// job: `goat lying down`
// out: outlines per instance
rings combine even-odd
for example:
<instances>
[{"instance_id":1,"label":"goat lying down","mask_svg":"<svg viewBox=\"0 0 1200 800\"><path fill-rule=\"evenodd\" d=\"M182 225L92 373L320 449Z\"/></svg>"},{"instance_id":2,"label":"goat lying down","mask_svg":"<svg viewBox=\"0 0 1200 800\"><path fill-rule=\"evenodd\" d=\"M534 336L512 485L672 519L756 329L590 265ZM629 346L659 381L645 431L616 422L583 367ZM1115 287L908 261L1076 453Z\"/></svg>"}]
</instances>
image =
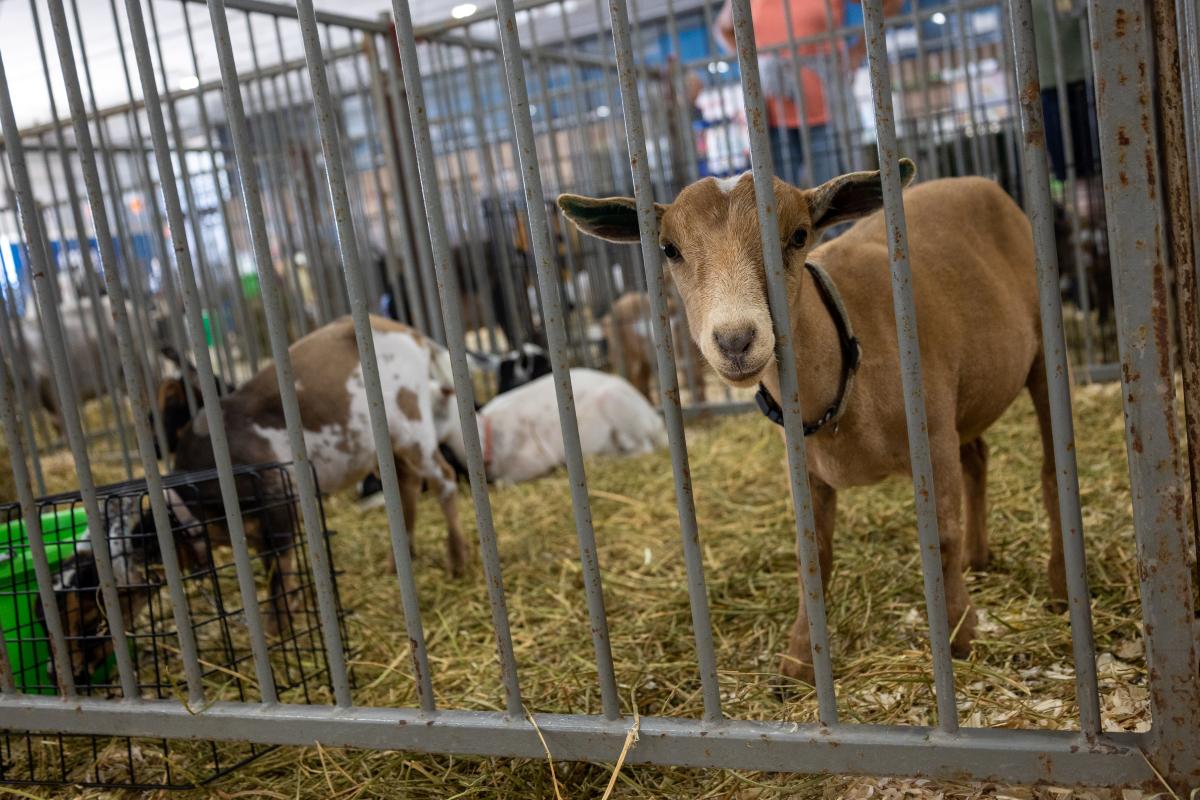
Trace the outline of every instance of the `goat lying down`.
<instances>
[{"instance_id":1,"label":"goat lying down","mask_svg":"<svg viewBox=\"0 0 1200 800\"><path fill-rule=\"evenodd\" d=\"M982 436L1025 388L1032 396L1043 442L1042 493L1050 525L1049 585L1054 599L1065 600L1065 578L1031 227L1018 205L993 181L970 177L929 181L903 194L917 316L943 573L954 655L968 654L976 622L962 574L964 563L983 570L989 561L985 505L988 449ZM776 180L774 190L787 275L787 292L807 439L807 459L824 587L828 588L838 491L911 472L896 328L879 172L845 174L807 191ZM772 321L766 298L765 273L753 182L748 174L736 179L703 179L684 189L673 203L656 205L663 255L685 304L690 329L706 358L726 383L740 387L761 386L760 397L780 398ZM563 194L559 208L586 233L615 242L639 242L638 218L633 198L592 199ZM810 638L801 574L801 602L781 671L786 677L812 682ZM857 219L857 223L838 238L814 247L823 228ZM905 185L916 173L912 161L900 161Z\"/></svg>"},{"instance_id":2,"label":"goat lying down","mask_svg":"<svg viewBox=\"0 0 1200 800\"><path fill-rule=\"evenodd\" d=\"M536 478L566 463L552 374L498 396L482 407L477 415L488 481L499 483L514 483ZM591 369L577 368L570 371L583 455L633 455L646 453L666 445L665 427L656 411L627 380ZM462 432L455 417L448 432L446 443L461 463L466 461Z\"/></svg>"}]
</instances>

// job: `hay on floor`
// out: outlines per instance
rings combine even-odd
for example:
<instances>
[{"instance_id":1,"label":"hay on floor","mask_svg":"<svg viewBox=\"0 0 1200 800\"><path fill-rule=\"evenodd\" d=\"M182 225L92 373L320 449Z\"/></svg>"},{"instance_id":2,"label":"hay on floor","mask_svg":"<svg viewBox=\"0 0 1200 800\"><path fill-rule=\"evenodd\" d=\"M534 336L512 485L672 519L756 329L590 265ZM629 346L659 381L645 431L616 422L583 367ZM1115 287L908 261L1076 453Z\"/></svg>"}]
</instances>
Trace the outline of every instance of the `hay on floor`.
<instances>
[{"instance_id":1,"label":"hay on floor","mask_svg":"<svg viewBox=\"0 0 1200 800\"><path fill-rule=\"evenodd\" d=\"M811 694L781 705L768 687L796 609L794 535L780 437L758 414L689 424L688 440L723 699L728 715L748 719L814 720L816 700ZM1066 615L1046 610L1048 531L1039 489L1041 449L1030 402L1023 396L986 437L990 445L989 525L994 561L987 572L968 575L968 587L982 615L974 656L955 664L961 722L971 726L1064 729L1077 727L1071 645ZM839 707L844 722L931 724L934 704L910 482L898 479L841 494L828 606ZM626 714L699 716L702 708L669 458L659 453L631 460L597 459L587 465L619 692ZM491 492L525 705L536 712L597 713L599 698L566 476L562 471L539 481ZM1083 387L1075 390L1077 445L1105 729L1144 730L1149 723L1121 402L1118 387ZM265 797L547 797L555 793L545 760L503 760L311 748L276 750L220 785L230 795ZM415 699L396 579L386 572L388 541L383 511L359 512L351 492L326 501L344 603L349 607L358 704L411 706ZM449 580L443 568L444 523L434 501L424 498L418 513L416 566L437 701L443 707L501 710L503 701L486 596L477 561L463 580ZM1068 796L917 781L886 781L625 765L618 777L613 797L657 798ZM565 798L599 797L610 779L610 766L556 763L556 778ZM460 497L467 534L475 535L469 492Z\"/></svg>"}]
</instances>

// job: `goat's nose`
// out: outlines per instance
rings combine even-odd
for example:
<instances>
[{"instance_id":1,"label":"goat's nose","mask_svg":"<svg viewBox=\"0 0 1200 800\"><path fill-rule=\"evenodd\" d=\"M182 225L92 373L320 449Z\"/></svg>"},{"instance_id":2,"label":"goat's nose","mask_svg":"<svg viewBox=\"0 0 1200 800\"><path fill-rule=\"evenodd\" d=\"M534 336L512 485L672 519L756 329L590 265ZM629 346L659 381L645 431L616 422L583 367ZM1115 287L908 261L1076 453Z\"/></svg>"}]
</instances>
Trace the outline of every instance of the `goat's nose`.
<instances>
[{"instance_id":1,"label":"goat's nose","mask_svg":"<svg viewBox=\"0 0 1200 800\"><path fill-rule=\"evenodd\" d=\"M724 356L731 359L739 359L745 356L756 338L756 330L752 325L740 328L717 330L712 333L717 347Z\"/></svg>"}]
</instances>

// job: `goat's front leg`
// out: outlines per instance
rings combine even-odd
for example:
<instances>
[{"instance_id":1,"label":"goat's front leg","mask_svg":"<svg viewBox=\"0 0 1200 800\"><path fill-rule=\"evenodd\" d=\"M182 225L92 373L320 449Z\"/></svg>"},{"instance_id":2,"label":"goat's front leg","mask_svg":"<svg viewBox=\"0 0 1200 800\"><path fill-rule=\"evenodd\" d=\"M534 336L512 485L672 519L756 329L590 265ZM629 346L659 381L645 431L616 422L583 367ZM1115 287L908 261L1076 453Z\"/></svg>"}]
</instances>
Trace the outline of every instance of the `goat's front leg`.
<instances>
[{"instance_id":1,"label":"goat's front leg","mask_svg":"<svg viewBox=\"0 0 1200 800\"><path fill-rule=\"evenodd\" d=\"M798 612L790 633L788 651L781 659L781 673L785 678L803 682L812 685L814 680L809 620L806 602L807 591L804 571L799 562L799 554L797 553L799 580L799 599ZM810 474L809 479L818 549L822 588L826 596L832 563L832 540L836 517L836 490Z\"/></svg>"},{"instance_id":2,"label":"goat's front leg","mask_svg":"<svg viewBox=\"0 0 1200 800\"><path fill-rule=\"evenodd\" d=\"M951 430L931 437L931 450L942 572L944 584L949 628L952 635L951 650L954 657L963 658L969 655L975 634L976 614L970 603L962 573L964 552L963 502L964 494L964 479L957 431Z\"/></svg>"},{"instance_id":3,"label":"goat's front leg","mask_svg":"<svg viewBox=\"0 0 1200 800\"><path fill-rule=\"evenodd\" d=\"M440 506L447 524L447 559L449 571L453 577L461 577L464 573L469 556L466 540L462 535L457 506L458 494L458 486L454 470L446 461L436 447L425 459L423 468L431 489L437 492Z\"/></svg>"}]
</instances>

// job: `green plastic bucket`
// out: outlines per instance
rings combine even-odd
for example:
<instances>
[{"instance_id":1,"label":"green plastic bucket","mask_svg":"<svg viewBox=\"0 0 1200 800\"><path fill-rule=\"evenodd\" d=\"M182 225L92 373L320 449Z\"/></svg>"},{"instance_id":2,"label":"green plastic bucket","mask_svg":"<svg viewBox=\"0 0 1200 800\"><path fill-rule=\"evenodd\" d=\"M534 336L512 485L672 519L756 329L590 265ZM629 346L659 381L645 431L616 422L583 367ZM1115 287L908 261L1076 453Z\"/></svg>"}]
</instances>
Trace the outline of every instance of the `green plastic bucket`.
<instances>
[{"instance_id":1,"label":"green plastic bucket","mask_svg":"<svg viewBox=\"0 0 1200 800\"><path fill-rule=\"evenodd\" d=\"M56 694L49 672L51 655L46 631L36 615L37 585L32 552L23 520L19 519L0 525L0 626L3 630L9 660L18 690L38 694ZM77 542L86 542L88 529L85 511L81 507L41 515L40 522L49 567L52 573L57 573L65 562L75 554ZM111 656L90 677L92 683L106 683L114 672L115 656Z\"/></svg>"}]
</instances>

